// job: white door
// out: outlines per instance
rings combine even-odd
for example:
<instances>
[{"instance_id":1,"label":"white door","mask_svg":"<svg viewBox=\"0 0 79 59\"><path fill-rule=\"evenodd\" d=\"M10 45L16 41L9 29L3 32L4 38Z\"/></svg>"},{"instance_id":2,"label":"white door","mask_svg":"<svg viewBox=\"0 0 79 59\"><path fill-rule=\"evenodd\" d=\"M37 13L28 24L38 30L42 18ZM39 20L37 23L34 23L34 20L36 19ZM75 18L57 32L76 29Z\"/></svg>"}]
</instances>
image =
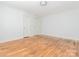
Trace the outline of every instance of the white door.
<instances>
[{"instance_id":1,"label":"white door","mask_svg":"<svg viewBox=\"0 0 79 59\"><path fill-rule=\"evenodd\" d=\"M41 33L41 21L38 19L33 18L29 17L28 17L24 19L23 24L23 35L24 37L34 35Z\"/></svg>"},{"instance_id":2,"label":"white door","mask_svg":"<svg viewBox=\"0 0 79 59\"><path fill-rule=\"evenodd\" d=\"M28 17L24 19L23 22L23 36L25 37L30 35L30 19Z\"/></svg>"}]
</instances>

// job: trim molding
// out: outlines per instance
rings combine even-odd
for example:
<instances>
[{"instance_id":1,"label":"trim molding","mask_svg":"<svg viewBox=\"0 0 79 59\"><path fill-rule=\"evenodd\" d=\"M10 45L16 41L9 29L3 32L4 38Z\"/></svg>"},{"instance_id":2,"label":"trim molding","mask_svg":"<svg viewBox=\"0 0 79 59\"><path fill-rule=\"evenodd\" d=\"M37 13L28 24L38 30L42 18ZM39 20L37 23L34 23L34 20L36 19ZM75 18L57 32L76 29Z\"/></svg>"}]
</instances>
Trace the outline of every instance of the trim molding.
<instances>
[{"instance_id":1,"label":"trim molding","mask_svg":"<svg viewBox=\"0 0 79 59\"><path fill-rule=\"evenodd\" d=\"M8 39L0 41L0 43L8 42L9 41L16 40L24 38L23 35L22 37L18 37L10 39Z\"/></svg>"},{"instance_id":2,"label":"trim molding","mask_svg":"<svg viewBox=\"0 0 79 59\"><path fill-rule=\"evenodd\" d=\"M75 40L79 40L79 38L73 37L64 36L58 35L46 34L48 35L61 38L66 39Z\"/></svg>"}]
</instances>

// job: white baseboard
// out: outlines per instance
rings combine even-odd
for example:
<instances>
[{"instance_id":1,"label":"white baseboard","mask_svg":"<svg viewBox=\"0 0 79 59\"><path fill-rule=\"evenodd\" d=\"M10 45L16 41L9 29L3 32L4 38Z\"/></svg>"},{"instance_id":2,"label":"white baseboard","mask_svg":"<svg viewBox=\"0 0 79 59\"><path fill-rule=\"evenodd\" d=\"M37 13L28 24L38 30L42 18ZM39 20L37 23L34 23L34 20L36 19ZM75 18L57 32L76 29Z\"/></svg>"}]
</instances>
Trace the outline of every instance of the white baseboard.
<instances>
[{"instance_id":1,"label":"white baseboard","mask_svg":"<svg viewBox=\"0 0 79 59\"><path fill-rule=\"evenodd\" d=\"M47 35L57 37L65 39L75 40L79 40L79 38L74 37L70 37L66 36L58 35L47 34Z\"/></svg>"},{"instance_id":2,"label":"white baseboard","mask_svg":"<svg viewBox=\"0 0 79 59\"><path fill-rule=\"evenodd\" d=\"M0 43L2 43L15 40L22 39L24 37L22 36L23 37L18 37L10 39L2 40L1 39Z\"/></svg>"},{"instance_id":3,"label":"white baseboard","mask_svg":"<svg viewBox=\"0 0 79 59\"><path fill-rule=\"evenodd\" d=\"M48 34L44 34L42 35L47 35L57 37L65 39L76 40L76 41L79 40L79 38L73 37L62 36L58 35ZM4 40L0 41L0 43L8 42L9 41L16 40L24 38L22 35L21 37L20 37L9 39ZM34 35L29 35L29 36L33 36ZM37 33L37 35L38 35L38 34ZM41 34L40 33L40 35L41 35ZM27 37L28 37L28 36L27 36Z\"/></svg>"}]
</instances>

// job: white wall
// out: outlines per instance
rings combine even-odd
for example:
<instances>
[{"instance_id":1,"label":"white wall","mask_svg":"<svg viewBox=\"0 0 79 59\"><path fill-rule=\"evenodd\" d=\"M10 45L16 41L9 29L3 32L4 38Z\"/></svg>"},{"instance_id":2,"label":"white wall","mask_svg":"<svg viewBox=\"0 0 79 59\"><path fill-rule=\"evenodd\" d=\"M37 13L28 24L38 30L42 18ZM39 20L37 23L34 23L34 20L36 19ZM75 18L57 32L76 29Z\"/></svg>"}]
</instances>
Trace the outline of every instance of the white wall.
<instances>
[{"instance_id":1,"label":"white wall","mask_svg":"<svg viewBox=\"0 0 79 59\"><path fill-rule=\"evenodd\" d=\"M32 27L33 28L35 26L31 25L31 22L32 24L35 24L36 20L34 16L22 10L16 8L8 7L8 6L0 6L0 42L4 42L9 40L14 40L14 39L17 39L23 37L23 34L24 36L28 36L30 34L30 35L36 33L40 32L40 30L37 30L37 28L36 27L38 27L39 28L38 25L37 26L36 25L34 29L32 29L32 31L30 31ZM25 28L25 30L24 29ZM35 29L36 29L36 30ZM33 31L33 32L32 32ZM24 33L25 32L25 33Z\"/></svg>"},{"instance_id":2,"label":"white wall","mask_svg":"<svg viewBox=\"0 0 79 59\"><path fill-rule=\"evenodd\" d=\"M58 36L64 37L75 38L79 38L79 9L72 9L74 10L69 10L62 12L61 12L57 14L50 15L42 18L43 22L42 25L43 23L42 29L42 33L45 34L53 35Z\"/></svg>"}]
</instances>

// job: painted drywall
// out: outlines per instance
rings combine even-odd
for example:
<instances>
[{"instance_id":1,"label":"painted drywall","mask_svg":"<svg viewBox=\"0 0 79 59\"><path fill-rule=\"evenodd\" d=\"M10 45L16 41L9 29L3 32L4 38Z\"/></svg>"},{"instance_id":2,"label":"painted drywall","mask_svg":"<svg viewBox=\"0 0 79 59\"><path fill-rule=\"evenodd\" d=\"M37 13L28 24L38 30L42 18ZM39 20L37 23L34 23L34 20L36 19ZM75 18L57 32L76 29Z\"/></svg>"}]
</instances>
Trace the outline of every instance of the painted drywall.
<instances>
[{"instance_id":1,"label":"painted drywall","mask_svg":"<svg viewBox=\"0 0 79 59\"><path fill-rule=\"evenodd\" d=\"M75 9L71 10L67 10L56 14L46 16L42 18L43 22L42 23L42 33L45 34L58 36L65 37L75 38L79 38L79 9Z\"/></svg>"},{"instance_id":2,"label":"painted drywall","mask_svg":"<svg viewBox=\"0 0 79 59\"><path fill-rule=\"evenodd\" d=\"M27 12L20 9L6 6L0 6L0 42L3 42L12 40L21 38L25 36L32 35L30 34L35 34L39 32L41 31L37 29L39 28L39 27L37 23L38 22L36 18L32 15L28 13ZM34 25L37 24L36 26Z\"/></svg>"},{"instance_id":3,"label":"painted drywall","mask_svg":"<svg viewBox=\"0 0 79 59\"><path fill-rule=\"evenodd\" d=\"M2 26L3 16L2 18L3 14L2 10L3 11L2 7L1 6L0 11L0 39L3 39L3 24Z\"/></svg>"},{"instance_id":4,"label":"painted drywall","mask_svg":"<svg viewBox=\"0 0 79 59\"><path fill-rule=\"evenodd\" d=\"M17 9L12 8L5 6L0 6L1 10L0 11L0 15L2 15L2 17L0 17L0 22L2 22L0 25L1 30L2 28L2 32L0 29L0 35L1 34L0 38L0 42L10 40L12 40L16 38L24 36L23 35L23 23L22 25L23 19L22 21L23 16L23 12Z\"/></svg>"}]
</instances>

